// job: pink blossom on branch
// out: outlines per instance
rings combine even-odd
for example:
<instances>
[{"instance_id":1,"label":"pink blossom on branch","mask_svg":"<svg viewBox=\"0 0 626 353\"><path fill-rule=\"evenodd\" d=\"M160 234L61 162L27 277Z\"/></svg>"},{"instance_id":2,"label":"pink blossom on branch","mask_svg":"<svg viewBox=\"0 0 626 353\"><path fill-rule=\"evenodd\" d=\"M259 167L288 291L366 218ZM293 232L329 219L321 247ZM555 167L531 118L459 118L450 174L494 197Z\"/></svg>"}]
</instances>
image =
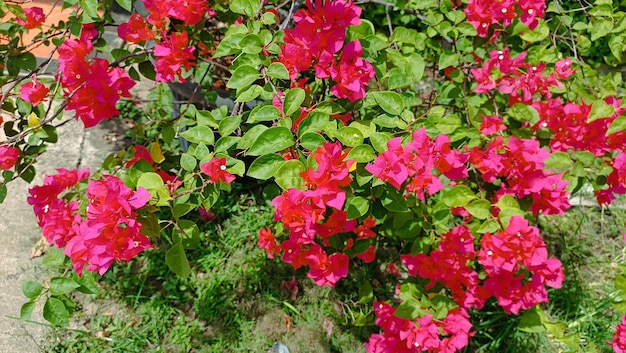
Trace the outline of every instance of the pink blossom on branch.
<instances>
[{"instance_id":1,"label":"pink blossom on branch","mask_svg":"<svg viewBox=\"0 0 626 353\"><path fill-rule=\"evenodd\" d=\"M343 50L340 57L339 62L331 73L331 79L337 83L331 87L331 92L339 98L346 98L353 102L365 97L365 87L370 80L376 75L372 65L361 57L363 53L360 42L357 40L347 44Z\"/></svg>"},{"instance_id":2,"label":"pink blossom on branch","mask_svg":"<svg viewBox=\"0 0 626 353\"><path fill-rule=\"evenodd\" d=\"M104 274L110 267L114 261L128 261L145 249L152 247L148 238L140 232L142 226L136 219L136 215L134 211L144 206L151 196L149 192L141 187L136 192L124 185L121 179L106 174L103 180L93 180L89 182L87 189L88 205L86 219L77 226L77 235L68 241L64 252L71 258L75 271L81 276L84 265L88 263L87 270Z\"/></svg>"},{"instance_id":3,"label":"pink blossom on branch","mask_svg":"<svg viewBox=\"0 0 626 353\"><path fill-rule=\"evenodd\" d=\"M227 171L226 162L226 158L221 158L215 157L208 162L200 165L200 169L203 173L209 177L210 183L216 184L221 181L230 184L235 180L235 176Z\"/></svg>"},{"instance_id":4,"label":"pink blossom on branch","mask_svg":"<svg viewBox=\"0 0 626 353\"><path fill-rule=\"evenodd\" d=\"M137 13L133 13L133 15L129 18L128 22L120 24L118 28L118 34L120 38L126 41L133 43L138 44L144 41L148 41L154 39L154 33L148 26L145 20Z\"/></svg>"},{"instance_id":5,"label":"pink blossom on branch","mask_svg":"<svg viewBox=\"0 0 626 353\"><path fill-rule=\"evenodd\" d=\"M0 146L0 170L8 170L12 168L17 162L19 155L19 150L13 146Z\"/></svg>"},{"instance_id":6,"label":"pink blossom on branch","mask_svg":"<svg viewBox=\"0 0 626 353\"><path fill-rule=\"evenodd\" d=\"M36 75L33 75L32 81L24 84L20 87L20 98L34 105L38 104L44 100L50 91L49 88L42 84L37 80Z\"/></svg>"},{"instance_id":7,"label":"pink blossom on branch","mask_svg":"<svg viewBox=\"0 0 626 353\"><path fill-rule=\"evenodd\" d=\"M184 82L181 70L183 69L188 70L192 67L196 66L195 61L196 59L194 55L195 47L188 46L190 42L186 31L181 33L172 33L169 37L163 32L164 40L156 45L153 53L157 60L155 64L156 76L156 81L165 82L173 82L178 77L179 81Z\"/></svg>"},{"instance_id":8,"label":"pink blossom on branch","mask_svg":"<svg viewBox=\"0 0 626 353\"><path fill-rule=\"evenodd\" d=\"M33 29L41 26L45 21L46 17L44 13L42 8L37 7L27 8L23 9L25 17L25 21L20 18L16 18L16 23L22 26L27 29Z\"/></svg>"}]
</instances>

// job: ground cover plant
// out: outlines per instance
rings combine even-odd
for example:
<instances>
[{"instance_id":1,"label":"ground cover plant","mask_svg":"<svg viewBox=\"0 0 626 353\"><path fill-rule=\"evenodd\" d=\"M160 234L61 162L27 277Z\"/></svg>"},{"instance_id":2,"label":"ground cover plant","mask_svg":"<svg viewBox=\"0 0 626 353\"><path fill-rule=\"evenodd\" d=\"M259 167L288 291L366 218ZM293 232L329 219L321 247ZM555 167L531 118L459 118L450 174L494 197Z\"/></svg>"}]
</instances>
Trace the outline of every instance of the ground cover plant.
<instances>
[{"instance_id":1,"label":"ground cover plant","mask_svg":"<svg viewBox=\"0 0 626 353\"><path fill-rule=\"evenodd\" d=\"M579 294L581 307L590 290L568 266L576 263L568 241L547 243L541 235L560 234L550 217L561 216L569 209L571 196L589 189L604 208L626 191L626 121L620 67L623 61L626 15L610 0L576 4L536 0L438 0L356 3L345 1L142 1L143 9L117 25L111 13L113 1L65 1L63 7L78 6L68 22L43 29L43 11L0 1L3 16L10 18L0 29L5 38L2 107L10 116L2 123L6 137L0 147L0 200L6 196L6 183L18 178L33 181L36 159L57 139L55 126L68 110L88 128L120 115L119 103L132 98L131 90L139 79L154 81L149 112L132 128L133 145L107 158L98 171L61 169L30 189L29 199L45 238L59 250L50 252L42 264L56 270L49 280L24 282L26 302L19 315L26 320L38 305L51 325L67 326L76 308L72 292L96 294L98 280L123 291L136 291L134 308L153 316L149 307L137 307L144 288L151 288L156 300L170 300L162 290L174 285L184 296L173 300L165 317L192 311L203 320L233 328L214 335L230 345L248 320L232 299L239 280L215 270L237 262L246 241L211 243L200 223L228 210L227 201L244 190L259 210L271 204L272 220L259 221L254 241L268 259L250 256L250 266L241 266L243 292L272 293L271 276L258 277L257 261L283 262L310 283L340 295L345 324L359 328L341 337L363 341L366 352L532 351L536 348L520 332L543 334L547 342L566 350L626 350L626 321L608 329L611 319L595 321L594 317L624 314L625 275L618 262L606 261L605 276L615 275L615 284L608 297L599 297L595 311L582 314L569 303ZM174 325L164 344L174 350L190 351L208 328L194 319ZM56 53L59 74L48 80L37 74ZM29 49L50 43L53 54L40 65ZM124 44L112 49L102 33L113 24ZM163 337L165 330L157 325L140 335ZM171 274L139 272L160 269L164 262ZM22 40L25 32L37 32L33 43ZM119 0L116 4L132 12L132 2ZM220 312L220 301L233 311ZM93 54L106 51L108 60Z\"/></svg>"}]
</instances>

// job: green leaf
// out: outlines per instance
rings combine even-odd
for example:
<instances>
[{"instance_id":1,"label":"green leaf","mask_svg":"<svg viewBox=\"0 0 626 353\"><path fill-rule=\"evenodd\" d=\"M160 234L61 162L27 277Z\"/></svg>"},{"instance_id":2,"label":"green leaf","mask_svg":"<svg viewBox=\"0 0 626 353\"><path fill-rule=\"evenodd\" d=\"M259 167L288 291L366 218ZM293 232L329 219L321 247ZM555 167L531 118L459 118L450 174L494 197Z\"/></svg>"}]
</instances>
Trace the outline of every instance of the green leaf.
<instances>
[{"instance_id":1,"label":"green leaf","mask_svg":"<svg viewBox=\"0 0 626 353\"><path fill-rule=\"evenodd\" d=\"M32 301L23 304L20 309L20 320L24 321L28 321L31 317L33 312L36 305L36 302Z\"/></svg>"},{"instance_id":2,"label":"green leaf","mask_svg":"<svg viewBox=\"0 0 626 353\"><path fill-rule=\"evenodd\" d=\"M620 116L612 122L609 127L606 133L607 136L618 132L625 131L626 129L626 116Z\"/></svg>"},{"instance_id":3,"label":"green leaf","mask_svg":"<svg viewBox=\"0 0 626 353\"><path fill-rule=\"evenodd\" d=\"M392 187L387 187L386 192L382 198L381 201L384 207L388 210L394 212L407 212L408 208L406 201L402 195L399 191Z\"/></svg>"},{"instance_id":4,"label":"green leaf","mask_svg":"<svg viewBox=\"0 0 626 353\"><path fill-rule=\"evenodd\" d=\"M5 199L8 193L8 188L7 190L6 184L2 183L0 183L0 203L2 203Z\"/></svg>"},{"instance_id":5,"label":"green leaf","mask_svg":"<svg viewBox=\"0 0 626 353\"><path fill-rule=\"evenodd\" d=\"M317 150L326 140L321 134L313 132L305 132L300 138L300 145L305 148L311 151Z\"/></svg>"},{"instance_id":6,"label":"green leaf","mask_svg":"<svg viewBox=\"0 0 626 353\"><path fill-rule=\"evenodd\" d=\"M27 71L31 71L35 70L37 66L37 62L35 57L31 52L27 52L16 56L9 56L7 62L7 69L10 76L18 76L21 69L22 70Z\"/></svg>"},{"instance_id":7,"label":"green leaf","mask_svg":"<svg viewBox=\"0 0 626 353\"><path fill-rule=\"evenodd\" d=\"M531 42L537 42L542 40L548 37L550 30L548 26L544 21L540 20L538 26L533 30L525 30L520 36L524 41Z\"/></svg>"},{"instance_id":8,"label":"green leaf","mask_svg":"<svg viewBox=\"0 0 626 353\"><path fill-rule=\"evenodd\" d=\"M366 163L371 161L375 159L376 157L375 153L371 145L365 144L361 144L363 145L358 145L351 149L344 160L353 160L359 163Z\"/></svg>"},{"instance_id":9,"label":"green leaf","mask_svg":"<svg viewBox=\"0 0 626 353\"><path fill-rule=\"evenodd\" d=\"M572 160L567 153L563 152L553 152L550 156L545 162L545 169L549 170L555 173L561 173L566 171L570 169L573 164Z\"/></svg>"},{"instance_id":10,"label":"green leaf","mask_svg":"<svg viewBox=\"0 0 626 353\"><path fill-rule=\"evenodd\" d=\"M162 179L158 174L151 172L145 172L140 175L137 181L137 188L143 187L150 192L154 201L156 206L165 206L171 198L169 194L169 190L166 188Z\"/></svg>"},{"instance_id":11,"label":"green leaf","mask_svg":"<svg viewBox=\"0 0 626 353\"><path fill-rule=\"evenodd\" d=\"M591 41L593 42L600 38L605 36L610 33L613 28L613 25L611 21L602 18L598 20L593 23L590 31L591 33Z\"/></svg>"},{"instance_id":12,"label":"green leaf","mask_svg":"<svg viewBox=\"0 0 626 353\"><path fill-rule=\"evenodd\" d=\"M283 106L284 113L287 117L291 115L295 112L298 111L306 96L306 92L300 88L293 88L286 93L284 99Z\"/></svg>"},{"instance_id":13,"label":"green leaf","mask_svg":"<svg viewBox=\"0 0 626 353\"><path fill-rule=\"evenodd\" d=\"M253 161L248 170L247 175L253 178L262 180L266 180L271 178L275 176L277 172L280 168L285 162L284 158L278 155L274 154L268 154L259 157Z\"/></svg>"},{"instance_id":14,"label":"green leaf","mask_svg":"<svg viewBox=\"0 0 626 353\"><path fill-rule=\"evenodd\" d=\"M514 207L499 207L500 209L500 213L499 211L498 217L505 228L508 227L509 222L511 217L516 216L522 216L523 218L524 213L521 209Z\"/></svg>"},{"instance_id":15,"label":"green leaf","mask_svg":"<svg viewBox=\"0 0 626 353\"><path fill-rule=\"evenodd\" d=\"M356 197L349 198L346 204L347 216L348 219L354 219L363 216L368 213L370 201L364 197L358 196L354 196Z\"/></svg>"},{"instance_id":16,"label":"green leaf","mask_svg":"<svg viewBox=\"0 0 626 353\"><path fill-rule=\"evenodd\" d=\"M278 79L289 80L290 78L289 73L285 65L279 62L274 62L268 66L267 73L268 76L272 79Z\"/></svg>"},{"instance_id":17,"label":"green leaf","mask_svg":"<svg viewBox=\"0 0 626 353\"><path fill-rule=\"evenodd\" d=\"M462 185L458 185L444 192L442 200L449 207L454 207L465 206L471 201L477 198L475 194L471 190L469 187Z\"/></svg>"},{"instance_id":18,"label":"green leaf","mask_svg":"<svg viewBox=\"0 0 626 353\"><path fill-rule=\"evenodd\" d=\"M64 303L60 300L53 297L49 297L44 305L43 312L43 317L49 322L55 325L62 326L67 326L69 323L69 313Z\"/></svg>"},{"instance_id":19,"label":"green leaf","mask_svg":"<svg viewBox=\"0 0 626 353\"><path fill-rule=\"evenodd\" d=\"M79 5L83 11L85 15L87 15L91 20L95 20L99 18L97 10L98 8L98 0L78 0Z\"/></svg>"},{"instance_id":20,"label":"green leaf","mask_svg":"<svg viewBox=\"0 0 626 353\"><path fill-rule=\"evenodd\" d=\"M264 121L273 121L281 119L281 114L279 110L275 107L271 105L265 105L263 106L258 106L253 109L248 116L247 123L252 123Z\"/></svg>"},{"instance_id":21,"label":"green leaf","mask_svg":"<svg viewBox=\"0 0 626 353\"><path fill-rule=\"evenodd\" d=\"M369 281L365 281L361 286L359 290L359 296L360 298L358 302L360 304L367 304L373 301L374 300L374 296L372 287Z\"/></svg>"},{"instance_id":22,"label":"green leaf","mask_svg":"<svg viewBox=\"0 0 626 353\"><path fill-rule=\"evenodd\" d=\"M226 86L227 87L233 89L241 89L245 88L249 86L253 83L260 77L260 73L257 68L249 65L242 65L237 68L233 73Z\"/></svg>"},{"instance_id":23,"label":"green leaf","mask_svg":"<svg viewBox=\"0 0 626 353\"><path fill-rule=\"evenodd\" d=\"M224 119L219 122L219 131L222 136L227 136L231 134L233 132L240 126L242 119L241 115L237 115L239 116L231 116Z\"/></svg>"},{"instance_id":24,"label":"green leaf","mask_svg":"<svg viewBox=\"0 0 626 353\"><path fill-rule=\"evenodd\" d=\"M622 35L618 36L611 36L608 43L610 49L612 54L614 55L617 60L621 62L623 58L624 46L625 41L626 43L626 36Z\"/></svg>"},{"instance_id":25,"label":"green leaf","mask_svg":"<svg viewBox=\"0 0 626 353\"><path fill-rule=\"evenodd\" d=\"M73 279L61 277L55 277L50 280L50 286L49 290L52 295L61 295L66 294L79 287L80 287L80 284L76 283Z\"/></svg>"},{"instance_id":26,"label":"green leaf","mask_svg":"<svg viewBox=\"0 0 626 353\"><path fill-rule=\"evenodd\" d=\"M249 34L244 37L240 43L240 47L242 48L242 52L248 54L258 54L262 52L263 48L263 44L259 36L255 34Z\"/></svg>"},{"instance_id":27,"label":"green leaf","mask_svg":"<svg viewBox=\"0 0 626 353\"><path fill-rule=\"evenodd\" d=\"M149 237L159 237L161 230L158 222L159 222L155 214L153 213L148 213L147 217L138 217L137 220L142 224L141 233Z\"/></svg>"},{"instance_id":28,"label":"green leaf","mask_svg":"<svg viewBox=\"0 0 626 353\"><path fill-rule=\"evenodd\" d=\"M518 329L523 332L530 333L538 333L545 332L546 330L543 324L541 315L539 314L537 305L531 309L526 311L522 315L520 321L518 325Z\"/></svg>"},{"instance_id":29,"label":"green leaf","mask_svg":"<svg viewBox=\"0 0 626 353\"><path fill-rule=\"evenodd\" d=\"M257 156L281 151L294 145L294 137L290 129L283 127L272 127L262 132L250 148L247 154L253 156Z\"/></svg>"},{"instance_id":30,"label":"green leaf","mask_svg":"<svg viewBox=\"0 0 626 353\"><path fill-rule=\"evenodd\" d=\"M414 298L410 298L401 302L395 313L395 317L396 316L403 319L412 320L418 317L420 313L421 305L419 301Z\"/></svg>"},{"instance_id":31,"label":"green leaf","mask_svg":"<svg viewBox=\"0 0 626 353\"><path fill-rule=\"evenodd\" d=\"M191 211L194 207L195 206L187 203L180 203L182 204L178 204L174 205L173 210L173 216L176 220L177 219Z\"/></svg>"},{"instance_id":32,"label":"green leaf","mask_svg":"<svg viewBox=\"0 0 626 353\"><path fill-rule=\"evenodd\" d=\"M247 102L251 101L255 99L263 93L263 88L256 84L254 84L244 90L238 90L237 92L237 96L235 102Z\"/></svg>"},{"instance_id":33,"label":"green leaf","mask_svg":"<svg viewBox=\"0 0 626 353\"><path fill-rule=\"evenodd\" d=\"M205 126L195 126L181 133L180 132L180 136L192 143L197 143L197 144L201 143L207 145L214 145L214 136L213 132L209 127Z\"/></svg>"},{"instance_id":34,"label":"green leaf","mask_svg":"<svg viewBox=\"0 0 626 353\"><path fill-rule=\"evenodd\" d=\"M75 273L74 277L75 281L81 286L77 290L82 293L87 294L99 294L99 289L97 285L96 287L95 276L93 273L88 271L83 271L82 277L78 277ZM141 231L145 234L145 230L143 226Z\"/></svg>"},{"instance_id":35,"label":"green leaf","mask_svg":"<svg viewBox=\"0 0 626 353\"><path fill-rule=\"evenodd\" d=\"M194 157L187 153L183 153L181 156L180 161L181 167L187 171L192 171L195 169L197 165L197 161Z\"/></svg>"},{"instance_id":36,"label":"green leaf","mask_svg":"<svg viewBox=\"0 0 626 353\"><path fill-rule=\"evenodd\" d=\"M43 289L43 287L40 283L30 280L26 280L22 282L22 291L25 296L30 299L34 299L40 295Z\"/></svg>"},{"instance_id":37,"label":"green leaf","mask_svg":"<svg viewBox=\"0 0 626 353\"><path fill-rule=\"evenodd\" d=\"M487 219L491 213L491 203L487 200L482 199L472 202L464 207L473 217L478 219L483 220Z\"/></svg>"},{"instance_id":38,"label":"green leaf","mask_svg":"<svg viewBox=\"0 0 626 353\"><path fill-rule=\"evenodd\" d=\"M377 152L382 153L386 151L387 151L387 145L388 141L392 138L392 134L388 133L383 132L383 133L376 132L371 134L370 139L372 146Z\"/></svg>"},{"instance_id":39,"label":"green leaf","mask_svg":"<svg viewBox=\"0 0 626 353\"><path fill-rule=\"evenodd\" d=\"M216 49L216 51L213 57L216 58L235 54L241 51L240 45L241 40L247 35L243 33L235 33L226 36L220 43ZM153 69L154 69L154 65L150 65Z\"/></svg>"},{"instance_id":40,"label":"green leaf","mask_svg":"<svg viewBox=\"0 0 626 353\"><path fill-rule=\"evenodd\" d=\"M608 104L603 100L597 100L592 103L591 111L589 117L587 121L589 123L599 119L611 117L614 113L614 107Z\"/></svg>"},{"instance_id":41,"label":"green leaf","mask_svg":"<svg viewBox=\"0 0 626 353\"><path fill-rule=\"evenodd\" d=\"M459 64L461 58L459 53L454 53L450 51L445 50L440 53L438 63L438 70L442 70L448 67L457 67Z\"/></svg>"},{"instance_id":42,"label":"green leaf","mask_svg":"<svg viewBox=\"0 0 626 353\"><path fill-rule=\"evenodd\" d=\"M244 135L239 141L237 145L237 149L247 149L251 147L261 133L269 128L264 125L259 125L254 126L247 131Z\"/></svg>"},{"instance_id":43,"label":"green leaf","mask_svg":"<svg viewBox=\"0 0 626 353\"><path fill-rule=\"evenodd\" d=\"M164 187L164 183L162 179L157 173L148 172L140 175L140 176L137 182L137 187L143 187L148 190L153 190L158 189Z\"/></svg>"},{"instance_id":44,"label":"green leaf","mask_svg":"<svg viewBox=\"0 0 626 353\"><path fill-rule=\"evenodd\" d=\"M57 267L61 267L65 264L66 256L61 249L50 249L46 254L42 261L42 266L53 268Z\"/></svg>"},{"instance_id":45,"label":"green leaf","mask_svg":"<svg viewBox=\"0 0 626 353\"><path fill-rule=\"evenodd\" d=\"M370 95L383 110L387 113L391 115L400 115L404 107L404 103L401 95L395 92L388 91L380 92L371 92Z\"/></svg>"},{"instance_id":46,"label":"green leaf","mask_svg":"<svg viewBox=\"0 0 626 353\"><path fill-rule=\"evenodd\" d=\"M129 12L132 12L132 5L133 1L131 0L115 0L118 5L124 9Z\"/></svg>"},{"instance_id":47,"label":"green leaf","mask_svg":"<svg viewBox=\"0 0 626 353\"><path fill-rule=\"evenodd\" d=\"M532 107L523 103L517 103L512 106L507 110L507 114L514 119L521 122L528 122L532 125L536 124L539 120L539 115L537 111Z\"/></svg>"},{"instance_id":48,"label":"green leaf","mask_svg":"<svg viewBox=\"0 0 626 353\"><path fill-rule=\"evenodd\" d=\"M304 181L300 174L305 171L305 167L300 161L296 160L288 160L290 161L285 161L276 173L275 179L277 184L284 190L291 188L302 188Z\"/></svg>"},{"instance_id":49,"label":"green leaf","mask_svg":"<svg viewBox=\"0 0 626 353\"><path fill-rule=\"evenodd\" d=\"M339 140L343 145L352 147L362 144L364 139L362 134L360 130L354 127L346 126L332 132L331 135Z\"/></svg>"},{"instance_id":50,"label":"green leaf","mask_svg":"<svg viewBox=\"0 0 626 353\"><path fill-rule=\"evenodd\" d=\"M390 41L394 42L410 44L416 47L420 45L419 41L420 33L413 29L408 29L402 26L398 26L393 29L393 33L390 39Z\"/></svg>"},{"instance_id":51,"label":"green leaf","mask_svg":"<svg viewBox=\"0 0 626 353\"><path fill-rule=\"evenodd\" d=\"M188 220L180 220L178 223L179 228L183 231L180 234L182 242L183 248L193 250L197 248L200 242L200 231L198 227L194 221Z\"/></svg>"},{"instance_id":52,"label":"green leaf","mask_svg":"<svg viewBox=\"0 0 626 353\"><path fill-rule=\"evenodd\" d=\"M233 0L230 6L230 10L235 13L239 14L243 14L249 17L253 17L255 15L256 11L259 7L261 1L255 0Z\"/></svg>"},{"instance_id":53,"label":"green leaf","mask_svg":"<svg viewBox=\"0 0 626 353\"><path fill-rule=\"evenodd\" d=\"M440 119L437 119L435 126L441 133L446 134L450 134L454 132L458 128L462 126L462 122L460 117L456 114L449 114Z\"/></svg>"},{"instance_id":54,"label":"green leaf","mask_svg":"<svg viewBox=\"0 0 626 353\"><path fill-rule=\"evenodd\" d=\"M422 223L419 219L411 218L406 221L400 226L395 230L395 235L402 239L413 240L419 235L422 230ZM411 214L411 211L406 213Z\"/></svg>"},{"instance_id":55,"label":"green leaf","mask_svg":"<svg viewBox=\"0 0 626 353\"><path fill-rule=\"evenodd\" d=\"M196 146L195 150L192 150L193 153L198 161L202 161L207 158L210 157L211 152L209 150L207 146L201 143Z\"/></svg>"},{"instance_id":56,"label":"green leaf","mask_svg":"<svg viewBox=\"0 0 626 353\"><path fill-rule=\"evenodd\" d=\"M184 278L188 277L191 273L191 269L182 242L180 240L176 243L167 251L165 259L166 263L171 271L179 276Z\"/></svg>"}]
</instances>

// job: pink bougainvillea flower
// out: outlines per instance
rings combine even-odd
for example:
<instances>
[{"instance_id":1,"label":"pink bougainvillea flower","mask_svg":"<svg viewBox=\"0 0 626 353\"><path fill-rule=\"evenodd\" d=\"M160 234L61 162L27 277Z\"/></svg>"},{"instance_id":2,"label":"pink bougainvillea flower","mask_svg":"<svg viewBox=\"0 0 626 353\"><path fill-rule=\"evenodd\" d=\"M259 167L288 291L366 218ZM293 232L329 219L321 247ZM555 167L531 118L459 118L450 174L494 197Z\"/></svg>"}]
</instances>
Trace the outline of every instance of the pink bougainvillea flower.
<instances>
[{"instance_id":1,"label":"pink bougainvillea flower","mask_svg":"<svg viewBox=\"0 0 626 353\"><path fill-rule=\"evenodd\" d=\"M177 76L182 83L183 81L181 69L189 70L192 67L196 66L194 53L195 47L188 46L189 42L187 32L181 33L173 33L168 36L164 33L162 42L156 45L153 54L157 59L155 64L156 76L156 81L165 82L173 82Z\"/></svg>"},{"instance_id":2,"label":"pink bougainvillea flower","mask_svg":"<svg viewBox=\"0 0 626 353\"><path fill-rule=\"evenodd\" d=\"M335 253L329 256L327 254L319 245L315 244L305 252L305 259L310 268L308 275L318 286L328 285L332 287L342 278L347 277L349 259L346 255L339 253Z\"/></svg>"},{"instance_id":3,"label":"pink bougainvillea flower","mask_svg":"<svg viewBox=\"0 0 626 353\"><path fill-rule=\"evenodd\" d=\"M390 352L407 353L430 352L452 353L463 350L469 342L469 337L473 336L468 313L462 308L451 309L443 320L436 320L432 314L424 314L414 320L403 319L394 315L397 310L386 303L375 302L374 306L376 318L374 323L381 327L382 334L375 334L371 336L369 341L365 346L367 353L383 353Z\"/></svg>"},{"instance_id":4,"label":"pink bougainvillea flower","mask_svg":"<svg viewBox=\"0 0 626 353\"><path fill-rule=\"evenodd\" d=\"M192 26L197 24L205 15L210 13L210 9L207 0L188 0L178 1L168 0L169 6L167 14L171 17L183 21L185 25Z\"/></svg>"},{"instance_id":5,"label":"pink bougainvillea flower","mask_svg":"<svg viewBox=\"0 0 626 353\"><path fill-rule=\"evenodd\" d=\"M133 158L130 160L126 162L125 167L129 168L138 162L142 160L145 160L148 164L153 165L154 163L149 151L145 146L139 145L134 145L133 147L134 153Z\"/></svg>"},{"instance_id":6,"label":"pink bougainvillea flower","mask_svg":"<svg viewBox=\"0 0 626 353\"><path fill-rule=\"evenodd\" d=\"M503 120L497 116L484 116L483 121L480 125L480 130L483 135L488 136L495 134L506 129Z\"/></svg>"},{"instance_id":7,"label":"pink bougainvillea flower","mask_svg":"<svg viewBox=\"0 0 626 353\"><path fill-rule=\"evenodd\" d=\"M616 326L616 331L612 341L606 343L614 348L613 349L615 353L626 353L626 315L622 318L622 322Z\"/></svg>"},{"instance_id":8,"label":"pink bougainvillea flower","mask_svg":"<svg viewBox=\"0 0 626 353\"><path fill-rule=\"evenodd\" d=\"M148 26L144 18L137 13L133 13L133 15L129 18L128 22L120 24L118 28L118 34L120 38L126 41L133 43L138 44L144 41L148 41L154 39L154 33Z\"/></svg>"},{"instance_id":9,"label":"pink bougainvillea flower","mask_svg":"<svg viewBox=\"0 0 626 353\"><path fill-rule=\"evenodd\" d=\"M165 26L169 20L168 13L170 5L169 1L159 0L142 0L143 3L147 11L148 11L147 22L155 26L159 30L164 30Z\"/></svg>"},{"instance_id":10,"label":"pink bougainvillea flower","mask_svg":"<svg viewBox=\"0 0 626 353\"><path fill-rule=\"evenodd\" d=\"M45 21L46 17L44 13L42 8L36 7L28 8L23 9L24 14L27 19L24 20L17 18L15 22L27 29L33 29L41 26Z\"/></svg>"},{"instance_id":11,"label":"pink bougainvillea flower","mask_svg":"<svg viewBox=\"0 0 626 353\"><path fill-rule=\"evenodd\" d=\"M232 183L235 179L235 176L227 171L226 162L226 158L216 158L218 157L212 159L208 162L204 164L200 165L200 170L209 177L209 181L214 184L216 184L222 181L228 184Z\"/></svg>"},{"instance_id":12,"label":"pink bougainvillea flower","mask_svg":"<svg viewBox=\"0 0 626 353\"><path fill-rule=\"evenodd\" d=\"M347 44L342 51L339 61L335 70L331 71L331 78L337 83L331 89L332 93L339 98L346 98L353 102L365 97L365 87L371 79L376 75L372 65L361 57L363 53L360 42L357 40Z\"/></svg>"},{"instance_id":13,"label":"pink bougainvillea flower","mask_svg":"<svg viewBox=\"0 0 626 353\"><path fill-rule=\"evenodd\" d=\"M17 162L19 155L19 150L13 146L0 146L0 170L8 170L12 168Z\"/></svg>"},{"instance_id":14,"label":"pink bougainvillea flower","mask_svg":"<svg viewBox=\"0 0 626 353\"><path fill-rule=\"evenodd\" d=\"M556 73L558 78L564 80L568 78L572 75L575 74L576 71L572 69L572 64L571 59L568 58L560 60L555 64L555 71Z\"/></svg>"},{"instance_id":15,"label":"pink bougainvillea flower","mask_svg":"<svg viewBox=\"0 0 626 353\"><path fill-rule=\"evenodd\" d=\"M55 244L59 248L65 246L69 240L75 236L81 219L77 212L79 208L76 201L66 201L58 197L67 189L73 187L79 182L89 176L89 169L84 169L80 171L72 170L58 169L56 175L45 176L43 185L35 186L29 190L29 196L26 201L32 206L40 227L44 236L51 244Z\"/></svg>"},{"instance_id":16,"label":"pink bougainvillea flower","mask_svg":"<svg viewBox=\"0 0 626 353\"><path fill-rule=\"evenodd\" d=\"M136 192L125 186L121 179L110 175L104 175L104 179L90 181L87 188L87 195L89 202L86 212L86 219L75 225L76 235L67 241L67 245L64 252L72 261L77 274L82 275L83 268L87 264L87 270L104 274L110 267L114 261L128 261L144 250L152 247L148 238L140 232L142 225L136 219L135 211L145 205L152 195L146 190L140 187Z\"/></svg>"},{"instance_id":17,"label":"pink bougainvillea flower","mask_svg":"<svg viewBox=\"0 0 626 353\"><path fill-rule=\"evenodd\" d=\"M93 127L103 120L113 118L119 114L116 104L122 96L130 99L131 95L129 91L136 83L125 71L118 67L110 68L107 60L99 58L91 59L87 56L93 51L93 46L89 38L93 36L89 28L85 27L80 40L65 40L58 50L59 54L59 72L63 74L60 79L65 97L70 98L66 109L76 111L76 118L82 120L85 127Z\"/></svg>"},{"instance_id":18,"label":"pink bougainvillea flower","mask_svg":"<svg viewBox=\"0 0 626 353\"><path fill-rule=\"evenodd\" d=\"M42 84L38 80L34 74L31 82L28 82L21 86L20 91L20 98L34 105L38 104L44 100L49 92L50 92L49 88Z\"/></svg>"},{"instance_id":19,"label":"pink bougainvillea flower","mask_svg":"<svg viewBox=\"0 0 626 353\"><path fill-rule=\"evenodd\" d=\"M206 222L212 222L218 219L217 215L210 209L208 211L207 209L201 206L198 210L198 216L201 221Z\"/></svg>"},{"instance_id":20,"label":"pink bougainvillea flower","mask_svg":"<svg viewBox=\"0 0 626 353\"><path fill-rule=\"evenodd\" d=\"M409 163L408 157L404 153L400 137L389 140L387 144L388 150L384 152L375 159L373 164L368 164L365 169L383 181L387 182L399 190L404 182L408 179L409 175L408 165Z\"/></svg>"},{"instance_id":21,"label":"pink bougainvillea flower","mask_svg":"<svg viewBox=\"0 0 626 353\"><path fill-rule=\"evenodd\" d=\"M281 252L281 247L276 241L276 237L269 228L264 228L259 231L258 235L259 239L257 245L266 250L267 252L268 258L272 259Z\"/></svg>"}]
</instances>

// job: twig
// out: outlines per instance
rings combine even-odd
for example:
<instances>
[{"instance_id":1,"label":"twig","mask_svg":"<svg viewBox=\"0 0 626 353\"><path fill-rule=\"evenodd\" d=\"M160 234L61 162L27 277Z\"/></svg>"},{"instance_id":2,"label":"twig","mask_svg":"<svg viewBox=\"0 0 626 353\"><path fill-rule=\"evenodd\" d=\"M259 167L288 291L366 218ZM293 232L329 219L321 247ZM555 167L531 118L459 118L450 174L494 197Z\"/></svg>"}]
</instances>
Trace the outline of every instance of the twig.
<instances>
[{"instance_id":1,"label":"twig","mask_svg":"<svg viewBox=\"0 0 626 353\"><path fill-rule=\"evenodd\" d=\"M109 64L109 67L118 67L120 63L130 58L135 57L136 57L153 52L153 49L145 49L145 50L134 53L130 53L124 56Z\"/></svg>"},{"instance_id":2,"label":"twig","mask_svg":"<svg viewBox=\"0 0 626 353\"><path fill-rule=\"evenodd\" d=\"M295 11L296 4L296 0L292 0L292 5L289 11L288 15L282 23L280 24L279 29L280 30L284 30L289 24L290 23Z\"/></svg>"}]
</instances>

